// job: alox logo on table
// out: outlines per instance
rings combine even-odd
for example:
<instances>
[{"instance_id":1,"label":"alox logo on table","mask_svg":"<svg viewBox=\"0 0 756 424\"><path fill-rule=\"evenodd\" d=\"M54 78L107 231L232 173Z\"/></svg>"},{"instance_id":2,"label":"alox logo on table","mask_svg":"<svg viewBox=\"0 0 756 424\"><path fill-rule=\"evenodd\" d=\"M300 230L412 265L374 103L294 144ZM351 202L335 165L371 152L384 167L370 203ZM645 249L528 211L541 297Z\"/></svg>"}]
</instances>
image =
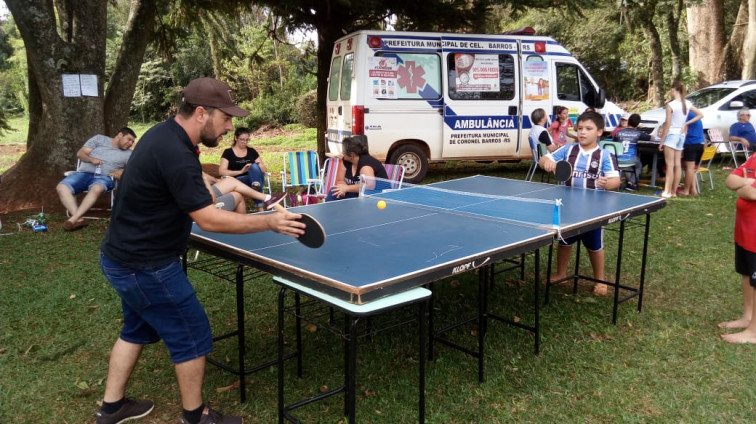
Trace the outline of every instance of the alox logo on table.
<instances>
[{"instance_id":1,"label":"alox logo on table","mask_svg":"<svg viewBox=\"0 0 756 424\"><path fill-rule=\"evenodd\" d=\"M480 267L484 265L490 261L490 256L481 261L473 261L469 262L456 266L452 270L452 274L463 273Z\"/></svg>"}]
</instances>

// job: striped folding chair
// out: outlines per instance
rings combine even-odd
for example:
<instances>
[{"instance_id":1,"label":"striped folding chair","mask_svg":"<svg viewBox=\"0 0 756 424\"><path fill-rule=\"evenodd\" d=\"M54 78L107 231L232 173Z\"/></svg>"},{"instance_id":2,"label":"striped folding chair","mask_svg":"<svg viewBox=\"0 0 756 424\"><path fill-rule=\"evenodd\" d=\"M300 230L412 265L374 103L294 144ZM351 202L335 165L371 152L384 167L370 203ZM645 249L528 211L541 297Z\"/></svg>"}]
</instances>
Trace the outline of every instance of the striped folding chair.
<instances>
[{"instance_id":1,"label":"striped folding chair","mask_svg":"<svg viewBox=\"0 0 756 424\"><path fill-rule=\"evenodd\" d=\"M404 173L404 169L402 165L396 164L384 164L384 167L388 175L388 180L392 181L390 189L400 189L402 185L403 181Z\"/></svg>"},{"instance_id":2,"label":"striped folding chair","mask_svg":"<svg viewBox=\"0 0 756 424\"><path fill-rule=\"evenodd\" d=\"M317 195L318 199L321 200L325 199L328 195L331 189L335 184L337 175L342 162L341 157L328 157L325 161L321 171L322 179L320 191Z\"/></svg>"},{"instance_id":3,"label":"striped folding chair","mask_svg":"<svg viewBox=\"0 0 756 424\"><path fill-rule=\"evenodd\" d=\"M322 178L319 166L319 157L316 151L297 151L284 154L283 163L283 170L281 171L282 189L286 193L288 188L304 187L305 191L309 191L310 186L314 186L317 193L322 192ZM287 199L283 200L286 204Z\"/></svg>"}]
</instances>

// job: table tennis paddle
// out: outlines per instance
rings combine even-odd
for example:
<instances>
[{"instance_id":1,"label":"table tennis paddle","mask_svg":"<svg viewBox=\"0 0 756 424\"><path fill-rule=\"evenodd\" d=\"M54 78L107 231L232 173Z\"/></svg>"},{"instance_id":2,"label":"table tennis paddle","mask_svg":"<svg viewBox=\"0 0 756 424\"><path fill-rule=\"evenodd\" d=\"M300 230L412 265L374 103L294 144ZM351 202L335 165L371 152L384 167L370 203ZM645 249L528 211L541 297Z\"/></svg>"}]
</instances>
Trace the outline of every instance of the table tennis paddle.
<instances>
[{"instance_id":1,"label":"table tennis paddle","mask_svg":"<svg viewBox=\"0 0 756 424\"><path fill-rule=\"evenodd\" d=\"M298 241L304 245L311 248L318 248L322 246L326 239L326 234L324 229L320 223L308 214L300 213L301 217L298 221L304 223L306 226L304 234L298 237ZM278 212L286 212L285 208L279 204L275 204L274 209Z\"/></svg>"},{"instance_id":2,"label":"table tennis paddle","mask_svg":"<svg viewBox=\"0 0 756 424\"><path fill-rule=\"evenodd\" d=\"M555 176L557 182L562 183L566 182L570 178L572 174L572 167L570 163L565 160L563 160L556 163Z\"/></svg>"}]
</instances>

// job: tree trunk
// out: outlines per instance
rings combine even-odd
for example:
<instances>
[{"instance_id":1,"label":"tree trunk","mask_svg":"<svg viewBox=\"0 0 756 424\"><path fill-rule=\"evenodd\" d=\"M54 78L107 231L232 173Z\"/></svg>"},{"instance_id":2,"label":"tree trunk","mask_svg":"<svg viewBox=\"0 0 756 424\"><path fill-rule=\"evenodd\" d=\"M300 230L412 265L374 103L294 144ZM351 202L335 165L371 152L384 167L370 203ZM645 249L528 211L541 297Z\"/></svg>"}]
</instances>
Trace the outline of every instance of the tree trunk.
<instances>
[{"instance_id":1,"label":"tree trunk","mask_svg":"<svg viewBox=\"0 0 756 424\"><path fill-rule=\"evenodd\" d=\"M689 63L694 74L698 78L699 86L709 85L721 79L722 64L725 59L722 53L725 47L724 26L724 15L723 0L703 0L699 5L688 7Z\"/></svg>"},{"instance_id":2,"label":"tree trunk","mask_svg":"<svg viewBox=\"0 0 756 424\"><path fill-rule=\"evenodd\" d=\"M652 20L642 20L642 27L646 40L648 41L651 52L651 59L650 63L651 73L650 82L651 80L651 86L649 90L649 96L659 108L664 105L664 75L662 62L663 56L662 48L659 34Z\"/></svg>"},{"instance_id":3,"label":"tree trunk","mask_svg":"<svg viewBox=\"0 0 756 424\"><path fill-rule=\"evenodd\" d=\"M134 91L138 80L145 51L154 32L157 9L154 0L132 0L129 17L123 37L123 42L119 51L113 72L109 80L107 92L105 96L105 127L106 135L115 135L120 128L127 126Z\"/></svg>"},{"instance_id":4,"label":"tree trunk","mask_svg":"<svg viewBox=\"0 0 756 424\"><path fill-rule=\"evenodd\" d=\"M748 22L744 45L743 46L743 64L742 79L756 79L756 0L748 0Z\"/></svg>"},{"instance_id":5,"label":"tree trunk","mask_svg":"<svg viewBox=\"0 0 756 424\"><path fill-rule=\"evenodd\" d=\"M736 19L730 36L723 52L723 59L717 74L720 75L720 80L729 80L741 78L743 66L743 45L745 41L745 35L748 27L747 23L748 17L748 0L741 0Z\"/></svg>"},{"instance_id":6,"label":"tree trunk","mask_svg":"<svg viewBox=\"0 0 756 424\"><path fill-rule=\"evenodd\" d=\"M14 166L4 173L0 187L0 213L23 209L44 207L48 211L63 211L55 189L64 172L74 169L77 150L93 135L106 133L104 88L108 0L82 0L61 2L61 7L51 0L5 0L26 47L29 81L29 126L26 152ZM142 57L129 52L145 50L137 48L140 44L126 40L118 60L135 69L117 69L118 79L108 91L108 95L117 98L108 113L108 122L117 127L117 122L126 122L129 108L118 106L122 100L128 105L133 95L134 83L129 82L133 72L138 73ZM91 74L97 77L98 96L63 97L62 74ZM136 29L130 33L147 44L148 36L137 36L143 29ZM138 21L133 24L152 26L152 22ZM153 5L155 0L141 0Z\"/></svg>"},{"instance_id":7,"label":"tree trunk","mask_svg":"<svg viewBox=\"0 0 756 424\"><path fill-rule=\"evenodd\" d=\"M671 81L680 80L682 75L682 61L680 51L680 45L678 35L680 16L682 9L682 0L678 0L674 8L669 8L666 12L666 19L668 30L672 63Z\"/></svg>"}]
</instances>

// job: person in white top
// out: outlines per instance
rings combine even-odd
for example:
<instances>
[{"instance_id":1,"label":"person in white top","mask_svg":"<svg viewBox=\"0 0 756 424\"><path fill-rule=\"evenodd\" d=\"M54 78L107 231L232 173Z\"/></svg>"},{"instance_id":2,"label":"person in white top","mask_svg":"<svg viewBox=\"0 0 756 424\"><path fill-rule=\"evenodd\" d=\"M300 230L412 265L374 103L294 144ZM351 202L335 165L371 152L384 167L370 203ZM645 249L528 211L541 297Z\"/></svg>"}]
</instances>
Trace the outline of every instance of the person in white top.
<instances>
[{"instance_id":1,"label":"person in white top","mask_svg":"<svg viewBox=\"0 0 756 424\"><path fill-rule=\"evenodd\" d=\"M684 84L680 81L675 81L670 89L669 93L672 98L666 105L666 120L663 127L664 142L660 144L659 149L664 151L664 157L667 168L666 172L665 187L660 197L668 198L676 197L676 190L680 182L682 173L681 164L681 156L688 124L703 117L702 113L686 99L686 92ZM688 111L692 111L696 117L687 122Z\"/></svg>"}]
</instances>

